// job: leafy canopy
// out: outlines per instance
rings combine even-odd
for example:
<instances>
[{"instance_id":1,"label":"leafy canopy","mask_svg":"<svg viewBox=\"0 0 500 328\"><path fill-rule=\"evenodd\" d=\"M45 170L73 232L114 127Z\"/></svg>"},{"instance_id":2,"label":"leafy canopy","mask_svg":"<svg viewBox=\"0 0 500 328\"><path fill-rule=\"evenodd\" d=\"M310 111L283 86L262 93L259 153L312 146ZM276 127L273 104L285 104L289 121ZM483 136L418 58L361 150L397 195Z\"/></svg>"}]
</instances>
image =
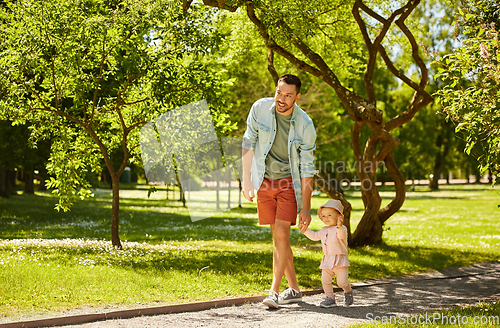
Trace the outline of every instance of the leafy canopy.
<instances>
[{"instance_id":1,"label":"leafy canopy","mask_svg":"<svg viewBox=\"0 0 500 328\"><path fill-rule=\"evenodd\" d=\"M438 98L448 119L456 123L456 132L462 131L466 136L466 153L471 154L476 147L485 147L476 151L482 170L491 169L495 174L500 171L499 159L500 153L500 44L499 39L500 17L500 5L495 1L483 1L474 0L465 2L457 21L458 26L462 28L465 37L462 42L462 46L440 60L439 77L448 84L435 94Z\"/></svg>"},{"instance_id":2,"label":"leafy canopy","mask_svg":"<svg viewBox=\"0 0 500 328\"><path fill-rule=\"evenodd\" d=\"M200 22L215 19L206 8L200 6L188 13L183 13L179 2L172 0L125 0L121 1L91 0L20 0L5 2L6 6L0 9L0 45L0 117L12 120L16 123L31 122L33 139L52 138L52 150L48 169L52 177L49 184L61 198L57 208L67 210L72 203L72 197L91 195L86 177L90 171L100 173L103 160L112 176L117 180L130 161L140 161L138 129L163 112L200 99L207 99L219 129L226 128L220 96L220 79L217 72L198 58L216 47L223 36L211 28L200 28ZM123 158L117 161L111 158L119 148Z\"/></svg>"}]
</instances>

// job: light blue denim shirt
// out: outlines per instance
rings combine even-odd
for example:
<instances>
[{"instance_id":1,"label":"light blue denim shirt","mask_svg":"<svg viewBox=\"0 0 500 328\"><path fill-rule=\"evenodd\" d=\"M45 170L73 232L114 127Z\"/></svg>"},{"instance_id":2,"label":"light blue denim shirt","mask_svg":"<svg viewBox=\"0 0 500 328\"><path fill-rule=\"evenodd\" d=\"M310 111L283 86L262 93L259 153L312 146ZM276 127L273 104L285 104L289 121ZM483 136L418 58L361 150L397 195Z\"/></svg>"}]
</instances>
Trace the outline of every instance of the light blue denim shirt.
<instances>
[{"instance_id":1,"label":"light blue denim shirt","mask_svg":"<svg viewBox=\"0 0 500 328\"><path fill-rule=\"evenodd\" d=\"M254 103L247 118L247 128L243 138L242 148L254 150L254 155L251 168L251 180L255 189L259 190L264 178L265 168L265 159L272 146L276 134L275 103L274 97L260 99ZM291 120L288 138L289 156L289 160L296 199L298 212L300 212L302 205L302 197L301 178L306 177L313 177L316 172L314 168L314 160L313 151L315 147L316 134L313 122L305 112L296 104L295 104Z\"/></svg>"}]
</instances>

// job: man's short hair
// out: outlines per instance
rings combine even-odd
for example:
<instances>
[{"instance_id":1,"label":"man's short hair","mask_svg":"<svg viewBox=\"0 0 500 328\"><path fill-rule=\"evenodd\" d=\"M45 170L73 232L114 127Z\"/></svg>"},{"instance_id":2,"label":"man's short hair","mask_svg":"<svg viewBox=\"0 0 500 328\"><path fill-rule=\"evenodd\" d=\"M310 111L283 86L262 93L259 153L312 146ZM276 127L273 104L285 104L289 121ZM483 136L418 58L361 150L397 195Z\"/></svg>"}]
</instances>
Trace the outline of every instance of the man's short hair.
<instances>
[{"instance_id":1,"label":"man's short hair","mask_svg":"<svg viewBox=\"0 0 500 328\"><path fill-rule=\"evenodd\" d=\"M295 85L297 93L298 94L300 93L301 85L301 81L299 77L291 74L285 74L279 78L278 83L281 82L283 82L290 85Z\"/></svg>"}]
</instances>

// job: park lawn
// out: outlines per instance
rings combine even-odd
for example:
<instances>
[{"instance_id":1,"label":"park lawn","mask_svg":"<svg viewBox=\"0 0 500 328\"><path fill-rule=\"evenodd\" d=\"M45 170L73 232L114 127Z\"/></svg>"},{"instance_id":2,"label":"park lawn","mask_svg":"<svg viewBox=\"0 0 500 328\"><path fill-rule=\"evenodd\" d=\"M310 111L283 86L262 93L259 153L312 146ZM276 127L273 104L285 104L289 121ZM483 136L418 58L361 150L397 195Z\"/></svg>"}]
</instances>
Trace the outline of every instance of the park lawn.
<instances>
[{"instance_id":1,"label":"park lawn","mask_svg":"<svg viewBox=\"0 0 500 328\"><path fill-rule=\"evenodd\" d=\"M49 192L0 200L0 314L10 320L18 316L90 306L103 308L149 306L264 294L271 283L272 250L270 228L258 226L255 204L246 202L242 206L203 220L192 222L187 211L180 202L166 199L166 192L160 191L147 198L147 188L140 186L121 191L120 232L124 250L114 249L110 243L110 190L95 190L95 198L77 202L70 212L57 212L52 209L57 201ZM453 185L431 192L422 187L408 192L404 207L385 224L384 244L350 249L350 282L440 269L500 259L498 208L500 197L496 191L485 185ZM294 228L291 237L294 249L297 274L302 289L321 288L319 264L322 256L317 243L310 241ZM352 191L345 194L353 206L353 226L358 222L363 212L360 192ZM322 226L316 215L316 209L327 200L324 196L313 197L313 230ZM382 187L381 192L384 203L389 202L393 192L390 187Z\"/></svg>"}]
</instances>

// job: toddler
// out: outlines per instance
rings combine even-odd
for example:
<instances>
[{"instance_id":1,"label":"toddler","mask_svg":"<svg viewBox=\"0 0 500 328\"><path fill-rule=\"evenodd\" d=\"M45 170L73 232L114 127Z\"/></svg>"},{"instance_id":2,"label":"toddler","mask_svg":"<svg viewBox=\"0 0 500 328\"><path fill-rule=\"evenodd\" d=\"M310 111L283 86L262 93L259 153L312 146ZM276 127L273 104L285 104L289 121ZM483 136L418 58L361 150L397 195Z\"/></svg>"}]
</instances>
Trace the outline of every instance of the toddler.
<instances>
[{"instance_id":1,"label":"toddler","mask_svg":"<svg viewBox=\"0 0 500 328\"><path fill-rule=\"evenodd\" d=\"M324 291L326 295L326 299L320 303L320 307L327 308L336 306L335 298L332 283L333 276L337 275L337 285L344 290L345 302L345 306L353 305L353 299L351 287L348 281L348 268L349 264L347 246L347 228L342 225L344 217L343 214L343 206L339 200L330 199L318 209L318 216L326 226L316 232L307 229L304 233L308 238L314 241L321 240L323 253L324 255L321 262L322 276L321 280Z\"/></svg>"}]
</instances>

